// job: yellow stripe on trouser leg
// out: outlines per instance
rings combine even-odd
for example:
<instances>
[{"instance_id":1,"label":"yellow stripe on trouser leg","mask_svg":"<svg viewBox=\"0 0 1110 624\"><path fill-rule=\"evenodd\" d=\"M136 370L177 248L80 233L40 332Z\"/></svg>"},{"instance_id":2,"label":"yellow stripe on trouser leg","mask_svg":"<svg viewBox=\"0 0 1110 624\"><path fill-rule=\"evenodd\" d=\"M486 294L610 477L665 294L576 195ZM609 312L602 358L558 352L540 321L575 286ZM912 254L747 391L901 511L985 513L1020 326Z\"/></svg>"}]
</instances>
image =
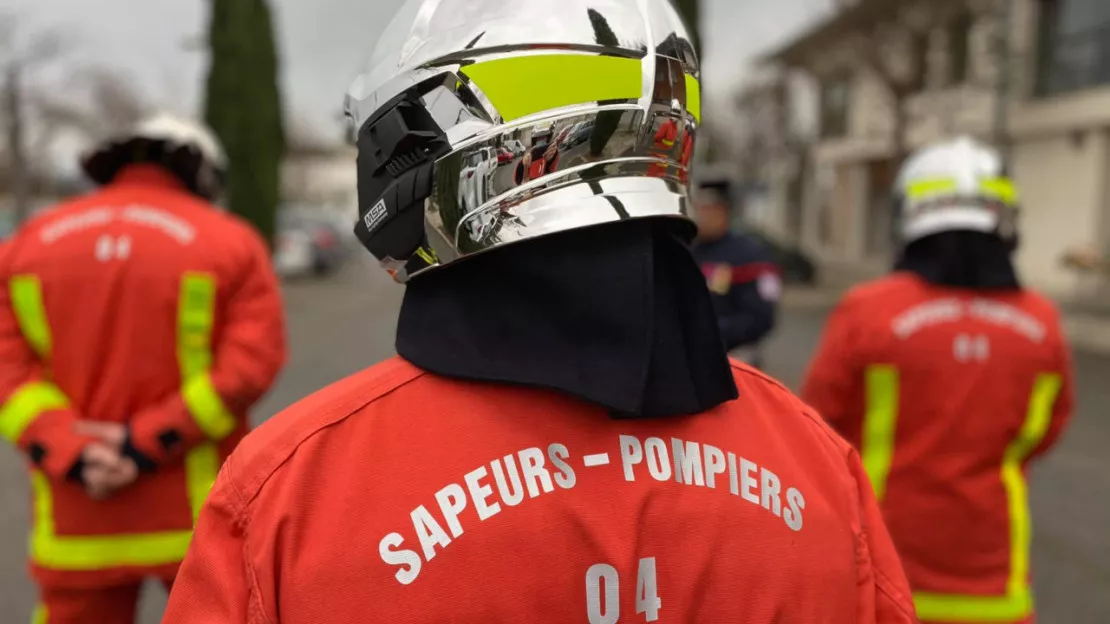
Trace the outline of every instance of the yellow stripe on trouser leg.
<instances>
[{"instance_id":1,"label":"yellow stripe on trouser leg","mask_svg":"<svg viewBox=\"0 0 1110 624\"><path fill-rule=\"evenodd\" d=\"M41 282L37 276L31 275L18 275L12 277L9 283L9 288L12 305L22 332L25 338L39 356L45 360L49 358L52 348L52 337L46 317L42 293Z\"/></svg>"},{"instance_id":2,"label":"yellow stripe on trouser leg","mask_svg":"<svg viewBox=\"0 0 1110 624\"><path fill-rule=\"evenodd\" d=\"M17 443L25 430L42 413L50 410L63 409L69 407L68 399L62 391L50 382L27 382L18 387L0 408L0 435L12 443Z\"/></svg>"},{"instance_id":3,"label":"yellow stripe on trouser leg","mask_svg":"<svg viewBox=\"0 0 1110 624\"><path fill-rule=\"evenodd\" d=\"M860 452L864 469L872 485L876 498L881 501L884 495L893 457L899 398L898 370L892 365L877 364L866 367L865 371L866 409L862 427L862 436Z\"/></svg>"},{"instance_id":4,"label":"yellow stripe on trouser leg","mask_svg":"<svg viewBox=\"0 0 1110 624\"><path fill-rule=\"evenodd\" d=\"M956 595L915 592L914 599L918 617L923 620L942 622L1011 622L1029 617L1033 612L1033 595L1028 583L1031 539L1031 522L1029 512L1027 486L1022 467L1023 462L1044 438L1051 420L1052 410L1062 383L1060 375L1052 373L1038 375L1031 393L1026 416L1018 436L1005 450L1000 473L1001 481L1006 494L1010 524L1010 567L1005 596L991 596Z\"/></svg>"}]
</instances>

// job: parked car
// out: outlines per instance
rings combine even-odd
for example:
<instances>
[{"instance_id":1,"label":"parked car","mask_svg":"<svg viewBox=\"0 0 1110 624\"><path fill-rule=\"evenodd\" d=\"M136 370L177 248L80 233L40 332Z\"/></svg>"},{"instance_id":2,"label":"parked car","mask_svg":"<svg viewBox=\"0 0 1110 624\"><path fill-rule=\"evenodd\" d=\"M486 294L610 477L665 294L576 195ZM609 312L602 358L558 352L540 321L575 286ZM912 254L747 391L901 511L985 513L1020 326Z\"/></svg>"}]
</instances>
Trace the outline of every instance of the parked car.
<instances>
[{"instance_id":1,"label":"parked car","mask_svg":"<svg viewBox=\"0 0 1110 624\"><path fill-rule=\"evenodd\" d=\"M467 156L460 174L459 186L462 203L467 210L474 210L485 200L489 186L498 163L498 158L493 148L486 147L475 151Z\"/></svg>"},{"instance_id":2,"label":"parked car","mask_svg":"<svg viewBox=\"0 0 1110 624\"><path fill-rule=\"evenodd\" d=\"M296 276L310 274L320 276L331 273L343 263L350 250L344 242L344 238L332 219L327 215L302 209L284 208L278 211L274 258L275 270L282 276Z\"/></svg>"},{"instance_id":3,"label":"parked car","mask_svg":"<svg viewBox=\"0 0 1110 624\"><path fill-rule=\"evenodd\" d=\"M799 284L812 285L816 282L817 276L816 266L808 254L798 246L782 241L764 232L751 228L745 228L743 232L756 240L766 248L771 256L773 262L778 265L782 273L783 282L789 284Z\"/></svg>"},{"instance_id":4,"label":"parked car","mask_svg":"<svg viewBox=\"0 0 1110 624\"><path fill-rule=\"evenodd\" d=\"M497 148L497 166L503 166L511 164L516 157L512 150L507 147Z\"/></svg>"}]
</instances>

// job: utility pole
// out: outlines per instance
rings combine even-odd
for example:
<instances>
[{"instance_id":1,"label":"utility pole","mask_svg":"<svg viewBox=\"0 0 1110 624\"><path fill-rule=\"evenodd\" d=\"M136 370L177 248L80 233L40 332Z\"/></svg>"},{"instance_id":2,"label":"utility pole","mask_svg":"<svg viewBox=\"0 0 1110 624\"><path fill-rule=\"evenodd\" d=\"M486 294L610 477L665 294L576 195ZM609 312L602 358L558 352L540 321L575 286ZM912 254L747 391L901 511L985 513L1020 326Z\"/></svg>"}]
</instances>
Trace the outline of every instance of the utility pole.
<instances>
[{"instance_id":1,"label":"utility pole","mask_svg":"<svg viewBox=\"0 0 1110 624\"><path fill-rule=\"evenodd\" d=\"M23 138L24 130L23 126L21 82L21 68L19 60L13 59L7 67L4 94L5 112L8 120L7 139L11 173L12 191L14 203L14 223L21 224L29 214L29 189L25 148Z\"/></svg>"},{"instance_id":2,"label":"utility pole","mask_svg":"<svg viewBox=\"0 0 1110 624\"><path fill-rule=\"evenodd\" d=\"M1002 156L1004 163L1008 163L1010 154L1008 123L1012 65L1011 32L1013 0L997 0L995 11L995 19L996 25L993 46L995 66L997 70L996 83L993 141Z\"/></svg>"}]
</instances>

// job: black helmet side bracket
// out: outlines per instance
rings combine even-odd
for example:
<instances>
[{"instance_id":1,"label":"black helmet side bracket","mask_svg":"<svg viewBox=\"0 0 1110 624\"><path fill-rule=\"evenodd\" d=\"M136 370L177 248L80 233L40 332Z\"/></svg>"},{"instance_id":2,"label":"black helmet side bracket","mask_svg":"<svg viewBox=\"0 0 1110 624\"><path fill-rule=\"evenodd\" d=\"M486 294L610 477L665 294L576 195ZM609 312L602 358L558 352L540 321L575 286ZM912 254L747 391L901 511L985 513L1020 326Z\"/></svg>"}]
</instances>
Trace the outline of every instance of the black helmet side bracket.
<instances>
[{"instance_id":1,"label":"black helmet side bracket","mask_svg":"<svg viewBox=\"0 0 1110 624\"><path fill-rule=\"evenodd\" d=\"M420 266L408 267L410 272L428 266L431 262L417 252L427 245L424 223L424 202L432 193L436 160L450 152L451 146L445 134L421 102L421 86L416 86L393 98L360 127L356 138L359 216L354 231L363 246L384 264L418 262Z\"/></svg>"}]
</instances>

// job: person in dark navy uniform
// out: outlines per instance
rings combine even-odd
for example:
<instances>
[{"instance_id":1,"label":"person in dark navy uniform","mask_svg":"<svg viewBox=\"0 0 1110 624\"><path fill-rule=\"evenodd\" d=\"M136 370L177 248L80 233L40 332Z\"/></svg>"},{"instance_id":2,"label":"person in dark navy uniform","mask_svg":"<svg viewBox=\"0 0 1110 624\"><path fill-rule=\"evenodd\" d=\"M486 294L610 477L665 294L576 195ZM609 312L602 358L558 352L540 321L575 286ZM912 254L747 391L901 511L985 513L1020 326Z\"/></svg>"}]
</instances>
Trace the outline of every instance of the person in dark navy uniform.
<instances>
[{"instance_id":1,"label":"person in dark navy uniform","mask_svg":"<svg viewBox=\"0 0 1110 624\"><path fill-rule=\"evenodd\" d=\"M780 271L764 247L754 239L731 231L734 195L730 181L721 177L699 181L693 204L699 232L692 252L705 275L712 296L722 339L731 355L754 366L760 366L762 359L761 343L770 333L774 326L777 305L781 291Z\"/></svg>"}]
</instances>

